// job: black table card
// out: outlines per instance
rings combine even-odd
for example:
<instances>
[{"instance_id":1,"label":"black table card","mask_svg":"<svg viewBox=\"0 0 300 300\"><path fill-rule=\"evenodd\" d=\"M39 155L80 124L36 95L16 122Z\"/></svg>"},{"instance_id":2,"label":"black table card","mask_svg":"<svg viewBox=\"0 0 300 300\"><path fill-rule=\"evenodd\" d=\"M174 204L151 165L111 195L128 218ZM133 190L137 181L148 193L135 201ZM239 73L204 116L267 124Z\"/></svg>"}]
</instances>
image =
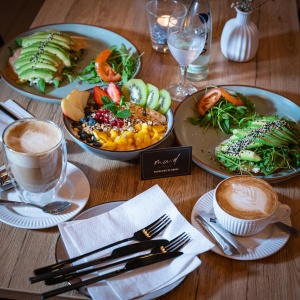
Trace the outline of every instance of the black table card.
<instances>
[{"instance_id":1,"label":"black table card","mask_svg":"<svg viewBox=\"0 0 300 300\"><path fill-rule=\"evenodd\" d=\"M142 152L140 157L141 167L141 180L145 180L165 177L169 177L185 175L191 175L192 151L191 145L186 147L176 147L161 149L155 149L148 151Z\"/></svg>"}]
</instances>

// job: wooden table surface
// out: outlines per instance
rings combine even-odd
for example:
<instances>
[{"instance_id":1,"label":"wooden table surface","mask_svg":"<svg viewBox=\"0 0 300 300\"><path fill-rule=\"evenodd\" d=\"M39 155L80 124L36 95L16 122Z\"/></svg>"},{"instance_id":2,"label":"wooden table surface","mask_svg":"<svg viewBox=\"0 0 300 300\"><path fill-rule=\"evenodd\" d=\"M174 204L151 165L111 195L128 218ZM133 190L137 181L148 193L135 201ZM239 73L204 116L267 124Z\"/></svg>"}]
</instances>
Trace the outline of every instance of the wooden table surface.
<instances>
[{"instance_id":1,"label":"wooden table surface","mask_svg":"<svg viewBox=\"0 0 300 300\"><path fill-rule=\"evenodd\" d=\"M200 90L207 85L236 84L249 85L267 89L280 94L300 105L300 38L296 4L295 0L269 2L253 13L252 18L258 27L260 37L257 55L251 61L244 63L237 63L226 60L220 51L220 37L225 22L235 16L235 10L230 7L232 1L224 1L210 0L213 19L213 31L212 54L208 79L195 84ZM299 237L295 238L291 237L282 249L269 257L252 261L239 261L226 258L209 251L199 256L202 261L201 266L190 274L181 285L160 299L239 299L261 300L276 299L300 299L299 281L300 253ZM133 42L140 51L144 52L142 68L139 75L145 82L150 82L161 89L178 80L178 65L170 54L162 54L154 51L151 47L145 10L145 0L55 0L46 0L31 27L57 23L80 23L98 26L114 31ZM157 184L164 190L182 214L189 220L192 209L198 199L207 192L215 188L222 179L207 172L193 164L192 175L143 181L140 178L140 162L122 162L106 160L82 151L66 134L68 145L68 160L82 170L89 180L91 192L86 208L111 201L130 198ZM38 293L48 290L43 284L30 285L28 279L35 268L55 262L55 247L59 232L57 227L40 230L19 229L0 222L0 298L17 299L39 299ZM0 102L12 98L37 117L50 119L62 125L62 114L59 105L37 101L24 96L10 88L2 79L0 83ZM300 228L300 176L273 185L283 203L290 205L292 209L291 220L295 228ZM83 299L87 298L74 291L57 297L57 299ZM178 103L173 103L174 109Z\"/></svg>"}]
</instances>

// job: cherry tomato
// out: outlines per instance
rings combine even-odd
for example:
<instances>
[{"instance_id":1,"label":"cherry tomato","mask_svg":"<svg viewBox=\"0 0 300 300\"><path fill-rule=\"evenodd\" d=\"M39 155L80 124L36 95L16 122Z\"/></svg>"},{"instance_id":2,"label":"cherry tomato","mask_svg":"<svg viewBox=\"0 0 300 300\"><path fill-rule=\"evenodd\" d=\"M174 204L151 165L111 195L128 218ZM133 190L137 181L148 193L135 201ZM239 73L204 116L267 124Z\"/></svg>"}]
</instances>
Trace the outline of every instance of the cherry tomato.
<instances>
[{"instance_id":1,"label":"cherry tomato","mask_svg":"<svg viewBox=\"0 0 300 300\"><path fill-rule=\"evenodd\" d=\"M95 68L98 75L101 79L107 82L115 82L120 81L122 77L120 74L115 72L107 62L106 62L110 55L111 55L111 51L108 49L106 49L99 54L95 61Z\"/></svg>"},{"instance_id":2,"label":"cherry tomato","mask_svg":"<svg viewBox=\"0 0 300 300\"><path fill-rule=\"evenodd\" d=\"M244 105L244 103L240 98L232 96L228 92L221 88L213 88L204 94L198 103L198 111L202 117L206 114L206 113L220 98L222 96L228 101L238 106Z\"/></svg>"},{"instance_id":3,"label":"cherry tomato","mask_svg":"<svg viewBox=\"0 0 300 300\"><path fill-rule=\"evenodd\" d=\"M98 86L95 86L94 89L94 99L95 103L99 106L102 106L103 104L102 100L102 96L106 96L106 97L110 98L109 94L104 90Z\"/></svg>"}]
</instances>

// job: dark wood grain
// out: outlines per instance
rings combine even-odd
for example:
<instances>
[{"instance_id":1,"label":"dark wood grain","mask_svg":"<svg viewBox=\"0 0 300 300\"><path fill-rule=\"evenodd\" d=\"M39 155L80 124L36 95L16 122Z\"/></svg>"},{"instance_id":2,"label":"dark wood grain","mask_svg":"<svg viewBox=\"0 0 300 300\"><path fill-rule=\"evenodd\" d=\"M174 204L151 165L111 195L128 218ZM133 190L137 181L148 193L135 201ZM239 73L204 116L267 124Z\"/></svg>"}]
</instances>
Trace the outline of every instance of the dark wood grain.
<instances>
[{"instance_id":1,"label":"dark wood grain","mask_svg":"<svg viewBox=\"0 0 300 300\"><path fill-rule=\"evenodd\" d=\"M226 60L220 51L220 36L226 21L235 16L235 11L230 6L232 1L210 0L213 18L213 41L209 75L207 79L195 84L200 90L209 85L232 84L242 84L265 88L280 94L300 105L300 37L296 1L270 1L258 11L253 13L252 18L258 27L260 37L257 55L251 61L244 63L236 63ZM179 287L160 299L165 300L208 300L233 299L266 300L299 299L300 292L299 277L300 255L300 238L290 238L286 245L276 253L258 261L237 261L222 257L210 251L199 255L202 262L201 266L190 274ZM133 42L140 52L144 52L142 68L138 77L161 88L166 88L171 82L177 82L179 77L178 65L171 55L155 52L151 47L145 10L146 0L101 0L46 0L30 27L34 27L56 23L83 23L102 27L116 32ZM191 175L140 181L140 169L139 162L121 162L105 160L85 152L66 135L69 161L81 169L90 181L91 193L86 208L115 200L127 200L157 184L163 189L183 215L189 220L194 205L203 194L215 188L221 179L193 165ZM30 285L28 279L35 269L55 262L55 247L59 232L57 228L41 230L29 230L19 229L0 223L0 266L0 297L11 299L39 299L35 293L43 292L50 288L41 283ZM36 101L17 93L0 80L0 102L11 98L18 102L31 113L39 117L50 119L62 126L62 114L59 105ZM292 209L291 222L296 228L300 229L300 176L273 185L279 196L281 202L290 205ZM83 299L87 298L74 291L63 295L75 299ZM172 107L176 109L177 103L173 102ZM68 299L62 297L56 299Z\"/></svg>"}]
</instances>

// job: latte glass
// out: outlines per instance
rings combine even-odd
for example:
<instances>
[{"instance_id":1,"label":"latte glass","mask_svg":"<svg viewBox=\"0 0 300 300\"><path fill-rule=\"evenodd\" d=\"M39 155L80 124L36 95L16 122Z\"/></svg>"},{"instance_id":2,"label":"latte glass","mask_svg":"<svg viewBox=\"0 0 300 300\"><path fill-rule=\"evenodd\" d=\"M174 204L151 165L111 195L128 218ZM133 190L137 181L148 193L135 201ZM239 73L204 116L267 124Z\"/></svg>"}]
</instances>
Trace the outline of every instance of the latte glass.
<instances>
[{"instance_id":1,"label":"latte glass","mask_svg":"<svg viewBox=\"0 0 300 300\"><path fill-rule=\"evenodd\" d=\"M291 210L288 205L282 204L278 201L278 196L274 189L268 183L261 179L255 178L251 176L244 176L240 175L228 178L219 183L214 192L213 203L214 213L219 222L226 230L235 235L242 236L247 236L255 234L261 231L267 226L272 223L285 220L290 216Z\"/></svg>"},{"instance_id":2,"label":"latte glass","mask_svg":"<svg viewBox=\"0 0 300 300\"><path fill-rule=\"evenodd\" d=\"M2 138L3 144L3 153L5 166L15 188L23 202L43 205L53 200L64 182L66 174L67 156L66 145L63 132L56 124L51 121L32 118L16 120L5 128Z\"/></svg>"}]
</instances>

